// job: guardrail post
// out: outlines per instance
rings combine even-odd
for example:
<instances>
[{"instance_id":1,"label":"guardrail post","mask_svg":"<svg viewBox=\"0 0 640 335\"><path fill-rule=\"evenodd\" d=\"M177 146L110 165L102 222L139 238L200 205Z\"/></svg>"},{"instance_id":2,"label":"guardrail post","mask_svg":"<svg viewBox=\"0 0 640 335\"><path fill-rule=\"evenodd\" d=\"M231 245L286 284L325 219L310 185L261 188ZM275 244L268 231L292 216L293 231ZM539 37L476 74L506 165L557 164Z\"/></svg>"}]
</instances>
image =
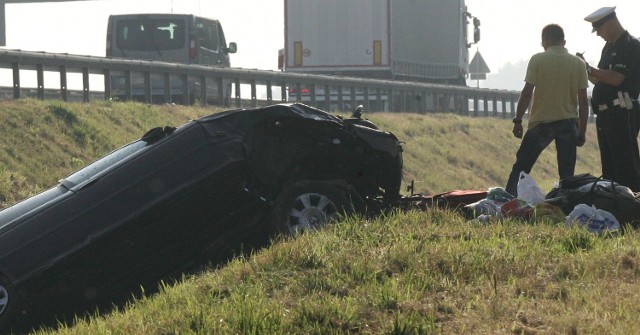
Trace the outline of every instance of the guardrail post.
<instances>
[{"instance_id":1,"label":"guardrail post","mask_svg":"<svg viewBox=\"0 0 640 335\"><path fill-rule=\"evenodd\" d=\"M225 86L226 82L224 81L222 77L218 77L214 80L216 81L217 93L217 97L216 102L218 106L225 106L231 102L227 101L227 97L230 97L231 92L230 84L229 87Z\"/></svg>"},{"instance_id":2,"label":"guardrail post","mask_svg":"<svg viewBox=\"0 0 640 335\"><path fill-rule=\"evenodd\" d=\"M241 79L237 78L235 80L235 106L239 108L241 107L241 89L240 80Z\"/></svg>"},{"instance_id":3,"label":"guardrail post","mask_svg":"<svg viewBox=\"0 0 640 335\"><path fill-rule=\"evenodd\" d=\"M167 103L172 103L172 94L171 79L171 75L168 73L164 73L163 75L164 95L164 101Z\"/></svg>"},{"instance_id":4,"label":"guardrail post","mask_svg":"<svg viewBox=\"0 0 640 335\"><path fill-rule=\"evenodd\" d=\"M107 100L111 99L112 89L111 90L112 85L111 74L111 70L107 68L103 71L104 87L104 99Z\"/></svg>"},{"instance_id":5,"label":"guardrail post","mask_svg":"<svg viewBox=\"0 0 640 335\"><path fill-rule=\"evenodd\" d=\"M280 83L281 96L281 100L282 102L286 102L288 100L288 96L287 83L283 81L283 82Z\"/></svg>"},{"instance_id":6,"label":"guardrail post","mask_svg":"<svg viewBox=\"0 0 640 335\"><path fill-rule=\"evenodd\" d=\"M202 75L204 76L200 76L200 93L199 91L200 97L200 105L203 106L207 106L208 100L207 88L208 82L206 76Z\"/></svg>"},{"instance_id":7,"label":"guardrail post","mask_svg":"<svg viewBox=\"0 0 640 335\"><path fill-rule=\"evenodd\" d=\"M462 114L465 106L464 105L465 97L464 95L456 94L454 96L455 104L457 105L455 106L454 113L458 114Z\"/></svg>"},{"instance_id":8,"label":"guardrail post","mask_svg":"<svg viewBox=\"0 0 640 335\"><path fill-rule=\"evenodd\" d=\"M145 98L145 102L147 103L151 103L153 102L152 95L152 91L151 74L148 70L143 73L144 84Z\"/></svg>"},{"instance_id":9,"label":"guardrail post","mask_svg":"<svg viewBox=\"0 0 640 335\"><path fill-rule=\"evenodd\" d=\"M133 97L132 92L132 74L131 70L127 70L124 72L125 86L125 100L130 101L131 101Z\"/></svg>"},{"instance_id":10,"label":"guardrail post","mask_svg":"<svg viewBox=\"0 0 640 335\"><path fill-rule=\"evenodd\" d=\"M418 111L419 99L420 99L418 94L415 90L412 90L408 91L408 105L409 103L408 109L409 111L418 113L416 112Z\"/></svg>"},{"instance_id":11,"label":"guardrail post","mask_svg":"<svg viewBox=\"0 0 640 335\"><path fill-rule=\"evenodd\" d=\"M59 67L60 81L60 91L61 97L64 102L68 101L67 82L67 69L66 65L62 65Z\"/></svg>"},{"instance_id":12,"label":"guardrail post","mask_svg":"<svg viewBox=\"0 0 640 335\"><path fill-rule=\"evenodd\" d=\"M270 105L271 104L273 100L272 89L273 89L271 80L267 80L266 83L266 95L267 101Z\"/></svg>"},{"instance_id":13,"label":"guardrail post","mask_svg":"<svg viewBox=\"0 0 640 335\"><path fill-rule=\"evenodd\" d=\"M300 102L302 98L301 97L301 84L298 82L297 81L294 85L294 96L293 101L298 102Z\"/></svg>"},{"instance_id":14,"label":"guardrail post","mask_svg":"<svg viewBox=\"0 0 640 335\"><path fill-rule=\"evenodd\" d=\"M88 67L84 67L82 68L83 88L83 102L87 103L88 102L90 101L90 97L89 76L89 71Z\"/></svg>"},{"instance_id":15,"label":"guardrail post","mask_svg":"<svg viewBox=\"0 0 640 335\"><path fill-rule=\"evenodd\" d=\"M499 110L498 101L497 97L494 95L493 94L491 102L492 104L492 116L494 117L498 117Z\"/></svg>"},{"instance_id":16,"label":"guardrail post","mask_svg":"<svg viewBox=\"0 0 640 335\"><path fill-rule=\"evenodd\" d=\"M372 111L380 112L385 110L383 105L381 89L380 87L376 87L375 89L374 98L375 96L375 101L376 103L372 106L374 107L370 107Z\"/></svg>"},{"instance_id":17,"label":"guardrail post","mask_svg":"<svg viewBox=\"0 0 640 335\"><path fill-rule=\"evenodd\" d=\"M464 93L456 92L454 94L455 105L456 104L455 108L453 112L453 113L458 114L462 114L464 110L465 107L466 97Z\"/></svg>"},{"instance_id":18,"label":"guardrail post","mask_svg":"<svg viewBox=\"0 0 640 335\"><path fill-rule=\"evenodd\" d=\"M44 77L43 73L44 71L43 64L38 64L36 65L37 79L37 98L40 100L44 100Z\"/></svg>"},{"instance_id":19,"label":"guardrail post","mask_svg":"<svg viewBox=\"0 0 640 335\"><path fill-rule=\"evenodd\" d=\"M316 86L314 83L310 83L312 84L309 84L308 88L310 95L310 101L309 103L311 106L318 107L317 101L316 90Z\"/></svg>"},{"instance_id":20,"label":"guardrail post","mask_svg":"<svg viewBox=\"0 0 640 335\"><path fill-rule=\"evenodd\" d=\"M19 62L14 62L13 64L12 62L13 82L13 95L14 99L20 99L21 95L20 78L20 66Z\"/></svg>"},{"instance_id":21,"label":"guardrail post","mask_svg":"<svg viewBox=\"0 0 640 335\"><path fill-rule=\"evenodd\" d=\"M476 94L474 97L474 116L479 116L479 98Z\"/></svg>"},{"instance_id":22,"label":"guardrail post","mask_svg":"<svg viewBox=\"0 0 640 335\"><path fill-rule=\"evenodd\" d=\"M257 91L256 82L254 78L250 83L251 89L251 106L253 107L257 107Z\"/></svg>"},{"instance_id":23,"label":"guardrail post","mask_svg":"<svg viewBox=\"0 0 640 335\"><path fill-rule=\"evenodd\" d=\"M324 86L324 96L325 108L327 111L331 111L331 89L330 85L326 84Z\"/></svg>"},{"instance_id":24,"label":"guardrail post","mask_svg":"<svg viewBox=\"0 0 640 335\"><path fill-rule=\"evenodd\" d=\"M182 103L185 105L189 105L192 103L191 98L191 92L189 78L188 74L184 74L180 76L182 83Z\"/></svg>"},{"instance_id":25,"label":"guardrail post","mask_svg":"<svg viewBox=\"0 0 640 335\"><path fill-rule=\"evenodd\" d=\"M368 87L364 87L363 90L363 104L366 111L371 111L370 104L369 89Z\"/></svg>"},{"instance_id":26,"label":"guardrail post","mask_svg":"<svg viewBox=\"0 0 640 335\"><path fill-rule=\"evenodd\" d=\"M354 109L357 105L356 88L355 86L351 86L350 89L350 97L351 105L349 109L349 111Z\"/></svg>"},{"instance_id":27,"label":"guardrail post","mask_svg":"<svg viewBox=\"0 0 640 335\"><path fill-rule=\"evenodd\" d=\"M483 100L484 102L484 115L486 116L490 116L489 105L489 97L486 95L485 95Z\"/></svg>"}]
</instances>

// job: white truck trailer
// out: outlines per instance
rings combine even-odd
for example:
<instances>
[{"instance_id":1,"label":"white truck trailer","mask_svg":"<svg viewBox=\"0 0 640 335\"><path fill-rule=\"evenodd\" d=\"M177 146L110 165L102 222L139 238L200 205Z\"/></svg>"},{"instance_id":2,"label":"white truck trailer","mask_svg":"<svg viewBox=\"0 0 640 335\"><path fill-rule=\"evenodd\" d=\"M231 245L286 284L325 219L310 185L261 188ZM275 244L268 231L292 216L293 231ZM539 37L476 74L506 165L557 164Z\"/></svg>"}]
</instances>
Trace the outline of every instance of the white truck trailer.
<instances>
[{"instance_id":1,"label":"white truck trailer","mask_svg":"<svg viewBox=\"0 0 640 335\"><path fill-rule=\"evenodd\" d=\"M285 0L285 40L284 57L279 62L284 71L306 73L403 80L458 85L466 85L469 60L468 47L479 40L479 20L468 12L464 0ZM474 22L473 43L468 38L468 22Z\"/></svg>"}]
</instances>

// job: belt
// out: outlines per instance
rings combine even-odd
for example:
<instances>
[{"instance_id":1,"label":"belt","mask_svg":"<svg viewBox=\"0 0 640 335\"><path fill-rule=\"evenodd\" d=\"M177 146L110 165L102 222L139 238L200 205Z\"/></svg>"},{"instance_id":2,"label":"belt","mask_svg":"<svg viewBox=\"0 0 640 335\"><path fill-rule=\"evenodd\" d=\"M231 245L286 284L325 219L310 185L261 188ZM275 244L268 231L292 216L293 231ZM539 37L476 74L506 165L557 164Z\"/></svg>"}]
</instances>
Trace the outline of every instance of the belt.
<instances>
[{"instance_id":1,"label":"belt","mask_svg":"<svg viewBox=\"0 0 640 335\"><path fill-rule=\"evenodd\" d=\"M620 105L624 107L626 106L626 104L625 100L619 99L614 99L613 101L613 105L616 106L620 106ZM628 101L631 101L633 104L634 102L636 103L639 101L637 100L632 99Z\"/></svg>"},{"instance_id":2,"label":"belt","mask_svg":"<svg viewBox=\"0 0 640 335\"><path fill-rule=\"evenodd\" d=\"M628 108L626 103L624 99L615 99L611 102L613 106L619 106L623 108L624 109L630 110L633 108ZM599 104L598 107L598 111L605 111L609 109L609 105L605 104ZM633 99L629 101L633 102L631 103L637 104L638 100Z\"/></svg>"}]
</instances>

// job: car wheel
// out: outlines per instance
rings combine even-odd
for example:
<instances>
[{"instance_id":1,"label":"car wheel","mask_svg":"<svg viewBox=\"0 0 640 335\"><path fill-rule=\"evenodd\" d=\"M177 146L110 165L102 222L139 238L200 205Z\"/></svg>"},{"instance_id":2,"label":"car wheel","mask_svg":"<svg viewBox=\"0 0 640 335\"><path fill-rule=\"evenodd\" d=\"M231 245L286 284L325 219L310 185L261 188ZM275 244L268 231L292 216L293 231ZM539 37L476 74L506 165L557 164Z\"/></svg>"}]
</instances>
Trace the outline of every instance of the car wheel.
<instances>
[{"instance_id":1,"label":"car wheel","mask_svg":"<svg viewBox=\"0 0 640 335\"><path fill-rule=\"evenodd\" d=\"M27 314L25 309L23 307L25 302L24 297L20 290L14 287L8 279L0 275L0 332L8 332L19 329L18 327L23 325L24 320L21 319Z\"/></svg>"},{"instance_id":2,"label":"car wheel","mask_svg":"<svg viewBox=\"0 0 640 335\"><path fill-rule=\"evenodd\" d=\"M292 185L288 187L279 195L274 203L272 212L271 229L273 233L281 233L291 235L295 235L305 231L316 230L338 219L340 215L353 213L353 206L345 193L334 183L318 181L304 181Z\"/></svg>"}]
</instances>

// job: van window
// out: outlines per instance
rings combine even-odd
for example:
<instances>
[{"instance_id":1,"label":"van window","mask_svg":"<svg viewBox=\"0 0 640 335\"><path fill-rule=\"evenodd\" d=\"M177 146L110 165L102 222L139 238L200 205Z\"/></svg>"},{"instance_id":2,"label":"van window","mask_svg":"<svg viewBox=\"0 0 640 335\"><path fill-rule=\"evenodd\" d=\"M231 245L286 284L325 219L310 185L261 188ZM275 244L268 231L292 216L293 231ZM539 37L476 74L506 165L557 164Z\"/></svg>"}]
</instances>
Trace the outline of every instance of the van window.
<instances>
[{"instance_id":1,"label":"van window","mask_svg":"<svg viewBox=\"0 0 640 335\"><path fill-rule=\"evenodd\" d=\"M197 34L198 40L200 47L214 51L218 51L220 43L220 39L217 26L214 21L203 20L199 20L196 24Z\"/></svg>"},{"instance_id":2,"label":"van window","mask_svg":"<svg viewBox=\"0 0 640 335\"><path fill-rule=\"evenodd\" d=\"M119 48L123 50L136 50L140 51L145 50L158 51L163 50L180 49L185 46L185 29L186 24L185 20L179 19L148 19L122 19L117 22L116 33L116 43Z\"/></svg>"}]
</instances>

